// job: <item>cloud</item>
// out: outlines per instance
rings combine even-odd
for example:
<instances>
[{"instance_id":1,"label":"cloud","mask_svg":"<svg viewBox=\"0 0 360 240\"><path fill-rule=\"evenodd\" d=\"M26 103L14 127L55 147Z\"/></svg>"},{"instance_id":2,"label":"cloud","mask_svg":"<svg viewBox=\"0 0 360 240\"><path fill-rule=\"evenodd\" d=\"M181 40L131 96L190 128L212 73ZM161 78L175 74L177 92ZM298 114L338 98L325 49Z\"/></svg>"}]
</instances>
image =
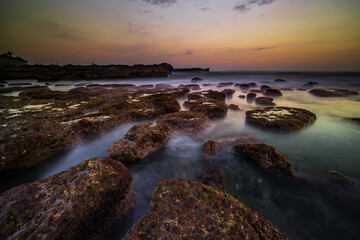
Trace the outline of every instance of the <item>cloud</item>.
<instances>
[{"instance_id":1,"label":"cloud","mask_svg":"<svg viewBox=\"0 0 360 240\"><path fill-rule=\"evenodd\" d=\"M235 6L234 9L235 10L241 12L245 12L249 10L255 5L260 6L273 3L276 0L246 0L246 1L242 3Z\"/></svg>"},{"instance_id":2,"label":"cloud","mask_svg":"<svg viewBox=\"0 0 360 240\"><path fill-rule=\"evenodd\" d=\"M186 55L192 55L192 51L190 50L185 51L183 54Z\"/></svg>"},{"instance_id":3,"label":"cloud","mask_svg":"<svg viewBox=\"0 0 360 240\"><path fill-rule=\"evenodd\" d=\"M158 5L169 6L177 2L175 1L177 0L143 0L143 1L154 5Z\"/></svg>"},{"instance_id":4,"label":"cloud","mask_svg":"<svg viewBox=\"0 0 360 240\"><path fill-rule=\"evenodd\" d=\"M53 37L58 38L73 40L77 40L81 38L76 33L78 32L74 30L61 25L53 21L46 19L39 19L39 26L41 30L45 32L45 34L46 34Z\"/></svg>"},{"instance_id":5,"label":"cloud","mask_svg":"<svg viewBox=\"0 0 360 240\"><path fill-rule=\"evenodd\" d=\"M238 5L234 7L234 10L242 12L244 12L248 10L248 7L244 4L240 4L242 5Z\"/></svg>"},{"instance_id":6,"label":"cloud","mask_svg":"<svg viewBox=\"0 0 360 240\"><path fill-rule=\"evenodd\" d=\"M204 12L209 11L213 10L212 9L208 7L204 7L199 9Z\"/></svg>"},{"instance_id":7,"label":"cloud","mask_svg":"<svg viewBox=\"0 0 360 240\"><path fill-rule=\"evenodd\" d=\"M262 46L264 47L248 48L237 49L231 48L230 51L233 52L245 52L243 53L250 52L254 52L268 50L278 48L275 46Z\"/></svg>"}]
</instances>

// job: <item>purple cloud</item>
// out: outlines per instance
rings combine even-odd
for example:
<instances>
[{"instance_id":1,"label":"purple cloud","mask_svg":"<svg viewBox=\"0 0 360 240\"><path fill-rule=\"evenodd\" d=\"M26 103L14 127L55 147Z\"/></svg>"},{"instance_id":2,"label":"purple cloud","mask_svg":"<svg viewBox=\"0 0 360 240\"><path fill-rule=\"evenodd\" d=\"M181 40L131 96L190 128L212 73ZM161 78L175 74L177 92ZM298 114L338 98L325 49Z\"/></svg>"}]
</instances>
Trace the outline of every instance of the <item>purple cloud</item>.
<instances>
[{"instance_id":1,"label":"purple cloud","mask_svg":"<svg viewBox=\"0 0 360 240\"><path fill-rule=\"evenodd\" d=\"M161 5L168 6L173 4L176 3L176 0L142 0L145 2L155 5Z\"/></svg>"},{"instance_id":2,"label":"purple cloud","mask_svg":"<svg viewBox=\"0 0 360 240\"><path fill-rule=\"evenodd\" d=\"M234 7L234 10L241 12L247 12L245 11L250 10L253 5L257 5L260 6L273 3L276 0L247 0L243 3L239 4Z\"/></svg>"}]
</instances>

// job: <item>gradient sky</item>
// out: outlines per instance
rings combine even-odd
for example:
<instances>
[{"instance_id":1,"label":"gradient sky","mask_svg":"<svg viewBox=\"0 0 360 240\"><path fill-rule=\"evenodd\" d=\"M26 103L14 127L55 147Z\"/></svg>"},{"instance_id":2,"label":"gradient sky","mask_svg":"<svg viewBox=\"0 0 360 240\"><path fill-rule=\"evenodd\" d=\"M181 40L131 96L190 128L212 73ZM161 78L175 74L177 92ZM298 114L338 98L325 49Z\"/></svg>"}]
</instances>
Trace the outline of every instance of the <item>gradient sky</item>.
<instances>
[{"instance_id":1,"label":"gradient sky","mask_svg":"<svg viewBox=\"0 0 360 240\"><path fill-rule=\"evenodd\" d=\"M167 62L176 67L209 67L213 70L303 70L336 71L360 71L360 0L104 0L100 1L90 0L12 0L0 2L0 52L13 51L14 55L23 57L31 63L86 64L94 63L101 64L117 63L122 64L133 64L140 63L149 64Z\"/></svg>"}]
</instances>

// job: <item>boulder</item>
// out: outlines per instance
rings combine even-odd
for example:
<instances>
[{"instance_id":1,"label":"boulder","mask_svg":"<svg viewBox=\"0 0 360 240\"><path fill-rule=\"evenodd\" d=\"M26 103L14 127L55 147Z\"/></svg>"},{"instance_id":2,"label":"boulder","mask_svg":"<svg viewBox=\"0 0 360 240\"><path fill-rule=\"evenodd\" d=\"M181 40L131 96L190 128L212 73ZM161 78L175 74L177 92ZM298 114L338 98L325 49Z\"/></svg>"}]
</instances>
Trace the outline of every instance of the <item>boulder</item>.
<instances>
[{"instance_id":1,"label":"boulder","mask_svg":"<svg viewBox=\"0 0 360 240\"><path fill-rule=\"evenodd\" d=\"M246 97L245 95L239 95L238 98L243 99L247 98Z\"/></svg>"},{"instance_id":2,"label":"boulder","mask_svg":"<svg viewBox=\"0 0 360 240\"><path fill-rule=\"evenodd\" d=\"M308 83L303 85L303 86L307 86L311 87L315 85L319 85L318 84L317 82L309 81Z\"/></svg>"},{"instance_id":3,"label":"boulder","mask_svg":"<svg viewBox=\"0 0 360 240\"><path fill-rule=\"evenodd\" d=\"M229 104L228 107L228 109L235 111L240 111L240 109L238 105L233 104Z\"/></svg>"},{"instance_id":4,"label":"boulder","mask_svg":"<svg viewBox=\"0 0 360 240\"><path fill-rule=\"evenodd\" d=\"M202 153L209 156L212 156L218 153L220 149L219 148L216 142L212 140L210 140L206 142L202 145Z\"/></svg>"},{"instance_id":5,"label":"boulder","mask_svg":"<svg viewBox=\"0 0 360 240\"><path fill-rule=\"evenodd\" d=\"M282 79L276 79L273 81L278 82L288 82L286 80Z\"/></svg>"},{"instance_id":6,"label":"boulder","mask_svg":"<svg viewBox=\"0 0 360 240\"><path fill-rule=\"evenodd\" d=\"M250 90L250 92L255 93L262 93L265 91L257 89L252 89L254 90Z\"/></svg>"},{"instance_id":7,"label":"boulder","mask_svg":"<svg viewBox=\"0 0 360 240\"><path fill-rule=\"evenodd\" d=\"M241 89L244 90L248 89L252 87L256 87L257 85L257 84L253 82L251 83L247 83L239 84L235 85L237 86Z\"/></svg>"},{"instance_id":8,"label":"boulder","mask_svg":"<svg viewBox=\"0 0 360 240\"><path fill-rule=\"evenodd\" d=\"M260 90L265 91L269 89L270 89L270 87L266 85L262 85L260 88Z\"/></svg>"},{"instance_id":9,"label":"boulder","mask_svg":"<svg viewBox=\"0 0 360 240\"><path fill-rule=\"evenodd\" d=\"M282 96L282 94L279 90L273 89L267 89L264 94L266 96L274 97L278 97Z\"/></svg>"},{"instance_id":10,"label":"boulder","mask_svg":"<svg viewBox=\"0 0 360 240\"><path fill-rule=\"evenodd\" d=\"M293 164L286 159L281 154L277 152L276 148L272 146L264 144L243 143L233 146L232 151L236 153L239 153L253 161L263 169L268 172L281 176L294 176L295 173Z\"/></svg>"},{"instance_id":11,"label":"boulder","mask_svg":"<svg viewBox=\"0 0 360 240\"><path fill-rule=\"evenodd\" d=\"M29 82L25 83L8 83L8 86L19 86L32 85L32 83L27 83Z\"/></svg>"},{"instance_id":12,"label":"boulder","mask_svg":"<svg viewBox=\"0 0 360 240\"><path fill-rule=\"evenodd\" d=\"M310 90L309 93L315 96L322 97L342 97L354 95L359 95L359 93L355 91L352 91L344 89L329 90L321 89L312 89L314 90Z\"/></svg>"},{"instance_id":13,"label":"boulder","mask_svg":"<svg viewBox=\"0 0 360 240\"><path fill-rule=\"evenodd\" d=\"M108 152L110 158L120 161L124 163L128 163L138 161L143 159L150 154L160 149L166 141L170 135L171 129L164 124L159 122L151 123L153 122L143 122L133 126L126 134L122 139L110 145Z\"/></svg>"},{"instance_id":14,"label":"boulder","mask_svg":"<svg viewBox=\"0 0 360 240\"><path fill-rule=\"evenodd\" d=\"M286 131L290 131L299 130L308 126L314 123L316 119L316 115L308 110L298 108L280 107L266 107L268 108L246 111L246 122L254 125L260 127L277 130Z\"/></svg>"},{"instance_id":15,"label":"boulder","mask_svg":"<svg viewBox=\"0 0 360 240\"><path fill-rule=\"evenodd\" d=\"M232 98L232 97L235 92L235 90L231 89L226 89L220 92L224 93L226 96L226 97L231 98Z\"/></svg>"},{"instance_id":16,"label":"boulder","mask_svg":"<svg viewBox=\"0 0 360 240\"><path fill-rule=\"evenodd\" d=\"M187 133L197 133L202 131L205 130L208 125L208 119L206 115L204 113L188 111L179 111L181 112L172 113L164 115L161 116L156 119L156 122L162 123L174 130L181 131L183 131Z\"/></svg>"},{"instance_id":17,"label":"boulder","mask_svg":"<svg viewBox=\"0 0 360 240\"><path fill-rule=\"evenodd\" d=\"M174 240L183 239L287 239L285 235L278 228L273 225L260 214L252 210L228 194L211 187L198 182L190 181L183 179L164 179L156 188L149 209L145 214L127 233L124 240L149 239L170 239Z\"/></svg>"},{"instance_id":18,"label":"boulder","mask_svg":"<svg viewBox=\"0 0 360 240\"><path fill-rule=\"evenodd\" d=\"M211 90L206 90L208 91L196 92L195 92L188 94L188 100L195 100L204 99L204 100L208 98L209 99L217 100L220 101L225 102L226 97L225 93Z\"/></svg>"},{"instance_id":19,"label":"boulder","mask_svg":"<svg viewBox=\"0 0 360 240\"><path fill-rule=\"evenodd\" d=\"M275 106L275 103L273 103L274 98L273 100L273 98L265 97L257 97L255 100L255 104L258 105L273 106Z\"/></svg>"},{"instance_id":20,"label":"boulder","mask_svg":"<svg viewBox=\"0 0 360 240\"><path fill-rule=\"evenodd\" d=\"M131 182L132 178L128 170L122 163L104 157L102 158L94 158L84 161L78 165L60 173L32 183L27 183L11 189L0 195L0 239L68 239L101 239L111 228L117 219L126 214L134 203L134 194Z\"/></svg>"},{"instance_id":21,"label":"boulder","mask_svg":"<svg viewBox=\"0 0 360 240\"><path fill-rule=\"evenodd\" d=\"M203 79L199 77L195 77L191 79L191 82L198 82L203 81Z\"/></svg>"}]
</instances>

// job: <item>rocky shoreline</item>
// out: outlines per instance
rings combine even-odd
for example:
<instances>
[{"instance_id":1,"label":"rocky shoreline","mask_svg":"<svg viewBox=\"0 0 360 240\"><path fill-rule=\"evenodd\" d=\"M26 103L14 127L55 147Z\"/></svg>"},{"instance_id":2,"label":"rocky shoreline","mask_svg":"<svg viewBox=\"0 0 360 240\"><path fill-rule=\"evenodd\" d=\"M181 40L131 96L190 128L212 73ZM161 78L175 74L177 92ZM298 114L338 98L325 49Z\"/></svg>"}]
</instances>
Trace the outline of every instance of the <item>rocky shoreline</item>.
<instances>
[{"instance_id":1,"label":"rocky shoreline","mask_svg":"<svg viewBox=\"0 0 360 240\"><path fill-rule=\"evenodd\" d=\"M18 97L0 96L0 153L0 174L4 176L18 173L34 166L65 150L70 149L80 142L97 136L107 130L129 121L141 121L130 128L127 132L108 147L108 157L92 158L62 172L38 181L18 186L0 194L0 225L0 239L77 239L81 238L100 239L114 226L115 221L128 214L137 199L132 184L132 177L127 167L142 161L161 149L173 137L180 134L196 138L201 144L203 172L198 177L202 183L183 179L165 179L159 183L154 192L150 207L143 217L130 229L124 239L156 239L160 238L179 239L287 239L285 234L261 215L230 195L226 170L213 159L217 156L229 152L236 157L236 161L249 161L268 174L285 181L296 178L294 165L273 146L258 143L255 136L245 133L214 141L199 135L218 121L225 120L229 110L240 111L239 105L225 103L236 93L235 89L204 90L197 84L181 84L177 88L165 83L155 85L111 84L79 84L67 92L51 90L48 86L35 86L18 84L8 87L21 91ZM235 84L231 82L224 82L217 87L232 87L240 89L247 96L245 102L255 103L253 108L246 110L244 122L253 126L280 132L298 131L314 124L317 118L315 114L305 109L286 107L272 107L274 99L284 95L278 90L262 85L259 90L256 83ZM327 170L326 175L344 183L355 185L356 181L336 171ZM190 82L201 82L201 78L192 78ZM182 110L179 102L180 98L184 100ZM281 83L287 80L277 79Z\"/></svg>"}]
</instances>

